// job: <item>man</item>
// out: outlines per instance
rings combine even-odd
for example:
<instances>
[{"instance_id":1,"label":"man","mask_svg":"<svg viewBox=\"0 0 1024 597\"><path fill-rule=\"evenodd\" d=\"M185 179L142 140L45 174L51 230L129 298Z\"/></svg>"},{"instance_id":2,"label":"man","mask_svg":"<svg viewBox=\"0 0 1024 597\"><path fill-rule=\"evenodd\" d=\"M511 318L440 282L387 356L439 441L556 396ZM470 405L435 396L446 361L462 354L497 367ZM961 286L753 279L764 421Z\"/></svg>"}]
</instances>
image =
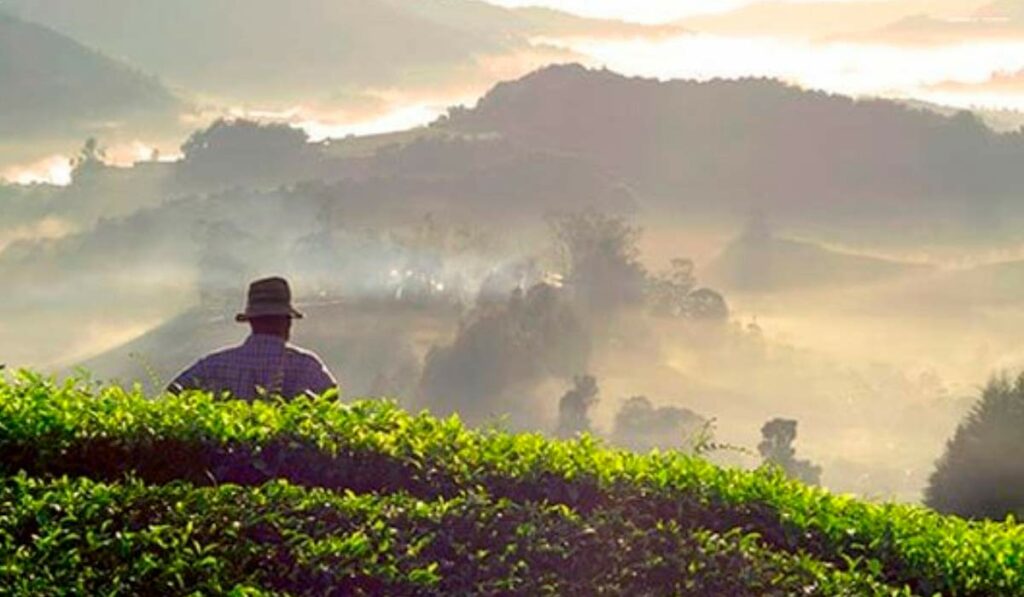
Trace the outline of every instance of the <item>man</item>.
<instances>
[{"instance_id":1,"label":"man","mask_svg":"<svg viewBox=\"0 0 1024 597\"><path fill-rule=\"evenodd\" d=\"M201 359L182 373L170 384L168 391L175 393L193 389L219 393L227 392L239 399L252 400L263 395L277 395L290 398L302 395L318 395L337 386L337 382L318 356L289 344L292 321L304 316L291 305L291 291L287 281L281 278L267 278L250 284L245 312L236 316L236 321L249 323L252 333L241 345L216 352Z\"/></svg>"}]
</instances>

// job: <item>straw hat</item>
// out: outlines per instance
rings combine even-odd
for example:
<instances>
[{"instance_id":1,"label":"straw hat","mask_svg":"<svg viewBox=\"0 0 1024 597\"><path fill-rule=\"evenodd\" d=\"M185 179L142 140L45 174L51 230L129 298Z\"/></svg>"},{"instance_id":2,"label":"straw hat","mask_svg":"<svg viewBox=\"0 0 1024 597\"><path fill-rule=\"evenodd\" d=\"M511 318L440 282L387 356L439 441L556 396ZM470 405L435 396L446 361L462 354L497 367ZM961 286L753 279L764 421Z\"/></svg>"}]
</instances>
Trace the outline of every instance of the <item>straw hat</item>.
<instances>
[{"instance_id":1,"label":"straw hat","mask_svg":"<svg viewBox=\"0 0 1024 597\"><path fill-rule=\"evenodd\" d=\"M273 316L286 316L294 319L303 318L302 314L291 305L291 291L287 281L279 276L255 281L249 287L246 307L244 312L236 315L236 322L246 322L255 318Z\"/></svg>"}]
</instances>

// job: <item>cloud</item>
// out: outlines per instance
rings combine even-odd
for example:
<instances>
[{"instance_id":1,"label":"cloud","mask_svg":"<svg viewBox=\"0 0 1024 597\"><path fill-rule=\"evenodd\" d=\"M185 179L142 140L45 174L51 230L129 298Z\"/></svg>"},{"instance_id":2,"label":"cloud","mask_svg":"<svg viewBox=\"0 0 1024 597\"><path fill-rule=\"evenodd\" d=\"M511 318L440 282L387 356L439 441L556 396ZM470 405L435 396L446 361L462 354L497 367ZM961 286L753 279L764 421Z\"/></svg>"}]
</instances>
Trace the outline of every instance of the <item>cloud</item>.
<instances>
[{"instance_id":1,"label":"cloud","mask_svg":"<svg viewBox=\"0 0 1024 597\"><path fill-rule=\"evenodd\" d=\"M542 6L596 18L611 18L634 22L653 23L664 23L687 16L715 12L727 11L751 2L751 0L634 0L630 2L623 2L619 0L487 0L492 4L513 7Z\"/></svg>"},{"instance_id":2,"label":"cloud","mask_svg":"<svg viewBox=\"0 0 1024 597\"><path fill-rule=\"evenodd\" d=\"M1013 72L1000 71L995 73L986 80L977 82L952 81L944 81L931 86L930 89L953 92L988 92L1003 93L1024 94L1024 70Z\"/></svg>"},{"instance_id":3,"label":"cloud","mask_svg":"<svg viewBox=\"0 0 1024 597\"><path fill-rule=\"evenodd\" d=\"M943 17L960 17L972 14L978 4L978 0L895 0L859 1L810 0L805 2L785 1L770 1L751 3L720 14L704 15L683 19L680 23L696 31L721 35L737 35L787 37L816 39L847 35L858 32L882 29L894 22L920 14L937 15Z\"/></svg>"}]
</instances>

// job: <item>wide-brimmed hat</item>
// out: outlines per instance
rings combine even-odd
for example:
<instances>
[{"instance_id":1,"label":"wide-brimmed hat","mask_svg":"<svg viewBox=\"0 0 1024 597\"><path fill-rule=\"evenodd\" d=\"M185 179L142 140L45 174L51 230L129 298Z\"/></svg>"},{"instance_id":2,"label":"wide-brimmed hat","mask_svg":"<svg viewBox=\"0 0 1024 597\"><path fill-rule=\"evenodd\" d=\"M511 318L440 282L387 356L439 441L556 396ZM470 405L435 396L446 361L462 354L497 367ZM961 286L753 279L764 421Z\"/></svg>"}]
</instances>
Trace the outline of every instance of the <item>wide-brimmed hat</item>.
<instances>
[{"instance_id":1,"label":"wide-brimmed hat","mask_svg":"<svg viewBox=\"0 0 1024 597\"><path fill-rule=\"evenodd\" d=\"M255 318L275 316L284 316L296 319L304 316L291 305L291 291L288 283L284 278L274 277L255 281L250 284L245 311L236 315L236 321L245 322Z\"/></svg>"}]
</instances>

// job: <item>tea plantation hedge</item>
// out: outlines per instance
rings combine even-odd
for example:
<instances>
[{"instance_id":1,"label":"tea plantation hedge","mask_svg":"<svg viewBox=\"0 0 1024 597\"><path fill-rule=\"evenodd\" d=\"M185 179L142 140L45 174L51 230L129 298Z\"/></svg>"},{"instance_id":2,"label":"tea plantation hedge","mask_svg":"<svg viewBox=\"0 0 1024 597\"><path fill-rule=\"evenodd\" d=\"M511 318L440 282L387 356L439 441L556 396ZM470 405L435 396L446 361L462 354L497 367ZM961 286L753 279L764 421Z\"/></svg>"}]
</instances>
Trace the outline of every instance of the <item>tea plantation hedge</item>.
<instances>
[{"instance_id":1,"label":"tea plantation hedge","mask_svg":"<svg viewBox=\"0 0 1024 597\"><path fill-rule=\"evenodd\" d=\"M641 456L606 448L589 439L561 443L538 436L467 430L457 421L410 414L385 401L344 404L332 397L252 404L199 393L149 398L138 392L73 381L62 384L24 373L14 380L0 382L0 594L45 594L57 587L76 594L204 593L343 594L781 595L942 594L957 595L1024 595L1024 533L1016 523L972 523L911 506L870 504L799 485L770 472L748 473L718 468L702 460L672 453Z\"/></svg>"}]
</instances>

